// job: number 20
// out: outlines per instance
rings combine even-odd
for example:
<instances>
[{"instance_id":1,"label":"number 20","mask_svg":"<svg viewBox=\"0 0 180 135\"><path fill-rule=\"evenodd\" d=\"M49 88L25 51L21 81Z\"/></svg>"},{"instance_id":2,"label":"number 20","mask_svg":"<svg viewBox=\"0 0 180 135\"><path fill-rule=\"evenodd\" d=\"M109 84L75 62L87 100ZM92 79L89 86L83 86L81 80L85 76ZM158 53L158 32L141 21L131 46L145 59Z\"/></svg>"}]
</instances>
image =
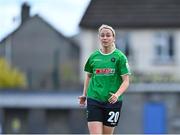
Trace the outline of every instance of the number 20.
<instances>
[{"instance_id":1,"label":"number 20","mask_svg":"<svg viewBox=\"0 0 180 135\"><path fill-rule=\"evenodd\" d=\"M109 114L110 116L108 120L106 121L111 122L117 122L118 121L119 113L120 112L116 112L110 111Z\"/></svg>"}]
</instances>

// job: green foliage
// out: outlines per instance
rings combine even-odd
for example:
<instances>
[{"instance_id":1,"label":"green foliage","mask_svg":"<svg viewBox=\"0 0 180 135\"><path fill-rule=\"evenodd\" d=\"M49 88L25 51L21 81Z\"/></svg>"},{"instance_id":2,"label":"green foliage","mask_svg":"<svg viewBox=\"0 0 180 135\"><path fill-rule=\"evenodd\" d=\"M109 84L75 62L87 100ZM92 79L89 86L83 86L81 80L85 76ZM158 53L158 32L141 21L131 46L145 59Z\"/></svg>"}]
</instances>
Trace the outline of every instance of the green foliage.
<instances>
[{"instance_id":1,"label":"green foliage","mask_svg":"<svg viewBox=\"0 0 180 135\"><path fill-rule=\"evenodd\" d=\"M6 60L4 58L0 57L0 88L25 88L27 85L27 83L25 75L16 68L10 66Z\"/></svg>"}]
</instances>

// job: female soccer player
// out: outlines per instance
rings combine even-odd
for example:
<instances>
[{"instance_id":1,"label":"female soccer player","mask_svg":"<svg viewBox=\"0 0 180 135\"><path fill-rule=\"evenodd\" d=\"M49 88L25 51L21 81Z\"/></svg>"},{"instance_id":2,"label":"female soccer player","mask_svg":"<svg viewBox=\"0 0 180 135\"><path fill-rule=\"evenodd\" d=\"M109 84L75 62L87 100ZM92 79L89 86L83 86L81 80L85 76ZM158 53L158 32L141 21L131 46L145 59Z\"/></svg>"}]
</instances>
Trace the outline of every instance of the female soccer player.
<instances>
[{"instance_id":1,"label":"female soccer player","mask_svg":"<svg viewBox=\"0 0 180 135\"><path fill-rule=\"evenodd\" d=\"M84 88L82 96L79 97L79 102L81 106L85 106L87 99L87 115L88 127L90 134L113 134L115 126L117 126L121 112L122 100L123 93L125 92L129 85L129 76L130 72L127 59L125 55L119 50L115 48L115 33L114 29L110 26L106 25L102 25L99 29L99 38L101 45L100 49L92 53L86 63L84 69L87 73L84 83Z\"/></svg>"}]
</instances>

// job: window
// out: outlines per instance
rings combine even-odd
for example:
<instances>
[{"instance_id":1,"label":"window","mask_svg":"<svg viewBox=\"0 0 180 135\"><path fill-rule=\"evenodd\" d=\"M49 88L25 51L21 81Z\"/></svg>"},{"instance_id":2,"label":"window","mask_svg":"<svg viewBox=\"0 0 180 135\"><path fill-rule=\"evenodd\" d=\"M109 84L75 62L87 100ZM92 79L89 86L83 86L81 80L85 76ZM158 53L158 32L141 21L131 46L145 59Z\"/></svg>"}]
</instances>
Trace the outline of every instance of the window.
<instances>
[{"instance_id":1,"label":"window","mask_svg":"<svg viewBox=\"0 0 180 135\"><path fill-rule=\"evenodd\" d=\"M166 63L168 62L168 63L174 59L174 40L172 34L167 33L163 32L165 33L161 32L163 33L157 33L155 36L155 58L158 62L163 63L161 62Z\"/></svg>"},{"instance_id":2,"label":"window","mask_svg":"<svg viewBox=\"0 0 180 135\"><path fill-rule=\"evenodd\" d=\"M131 46L130 39L130 35L128 33L122 34L124 33L117 33L116 40L116 45L118 49L120 49L129 59L132 55L132 51L130 47Z\"/></svg>"},{"instance_id":3,"label":"window","mask_svg":"<svg viewBox=\"0 0 180 135\"><path fill-rule=\"evenodd\" d=\"M17 134L28 133L28 110L26 109L18 109L8 108L10 109L5 109L4 112L4 119L3 132L6 134Z\"/></svg>"}]
</instances>

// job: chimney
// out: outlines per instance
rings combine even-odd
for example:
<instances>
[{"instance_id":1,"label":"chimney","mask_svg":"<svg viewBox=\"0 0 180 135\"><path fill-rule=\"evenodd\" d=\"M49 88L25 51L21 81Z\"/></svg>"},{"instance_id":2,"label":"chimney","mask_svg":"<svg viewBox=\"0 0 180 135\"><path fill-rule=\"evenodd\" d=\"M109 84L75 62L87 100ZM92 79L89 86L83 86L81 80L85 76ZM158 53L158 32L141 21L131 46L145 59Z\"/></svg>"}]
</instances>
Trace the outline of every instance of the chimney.
<instances>
[{"instance_id":1,"label":"chimney","mask_svg":"<svg viewBox=\"0 0 180 135\"><path fill-rule=\"evenodd\" d=\"M23 3L21 9L21 23L24 23L30 16L30 7L28 3Z\"/></svg>"}]
</instances>

